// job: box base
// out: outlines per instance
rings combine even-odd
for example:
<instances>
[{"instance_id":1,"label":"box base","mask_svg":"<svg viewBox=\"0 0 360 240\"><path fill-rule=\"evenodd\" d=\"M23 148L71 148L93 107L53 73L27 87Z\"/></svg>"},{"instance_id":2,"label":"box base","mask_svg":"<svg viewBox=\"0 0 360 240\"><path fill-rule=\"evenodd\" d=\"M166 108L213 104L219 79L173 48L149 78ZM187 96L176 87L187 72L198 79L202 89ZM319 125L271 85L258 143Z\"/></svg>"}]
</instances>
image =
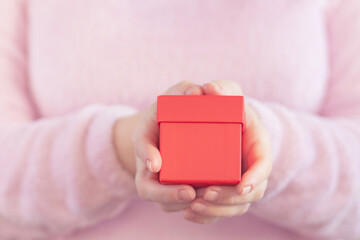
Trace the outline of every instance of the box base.
<instances>
[{"instance_id":1,"label":"box base","mask_svg":"<svg viewBox=\"0 0 360 240\"><path fill-rule=\"evenodd\" d=\"M202 187L212 185L235 185L239 183L241 179L241 124L225 123L160 123L160 150L163 162L160 174L160 182L164 184L187 184L196 187Z\"/></svg>"}]
</instances>

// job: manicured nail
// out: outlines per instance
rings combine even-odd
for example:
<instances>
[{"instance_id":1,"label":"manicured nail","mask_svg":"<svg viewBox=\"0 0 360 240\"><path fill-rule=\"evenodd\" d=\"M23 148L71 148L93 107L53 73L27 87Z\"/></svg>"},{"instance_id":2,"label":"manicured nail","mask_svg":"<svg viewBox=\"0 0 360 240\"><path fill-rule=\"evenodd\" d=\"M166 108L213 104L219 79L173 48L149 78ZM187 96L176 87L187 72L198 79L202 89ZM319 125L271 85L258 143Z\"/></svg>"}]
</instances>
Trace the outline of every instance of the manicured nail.
<instances>
[{"instance_id":1,"label":"manicured nail","mask_svg":"<svg viewBox=\"0 0 360 240\"><path fill-rule=\"evenodd\" d=\"M190 201L194 199L194 197L190 190L186 189L182 189L178 191L177 196L179 200L184 201Z\"/></svg>"},{"instance_id":2,"label":"manicured nail","mask_svg":"<svg viewBox=\"0 0 360 240\"><path fill-rule=\"evenodd\" d=\"M185 90L184 94L187 95L192 95L192 91L194 90L195 86L193 86L191 87L186 90Z\"/></svg>"},{"instance_id":3,"label":"manicured nail","mask_svg":"<svg viewBox=\"0 0 360 240\"><path fill-rule=\"evenodd\" d=\"M218 200L219 198L219 192L212 190L209 191L205 194L204 199L207 201L214 202Z\"/></svg>"},{"instance_id":4,"label":"manicured nail","mask_svg":"<svg viewBox=\"0 0 360 240\"><path fill-rule=\"evenodd\" d=\"M212 82L211 83L216 91L219 93L222 93L222 89L220 85L216 83Z\"/></svg>"},{"instance_id":5,"label":"manicured nail","mask_svg":"<svg viewBox=\"0 0 360 240\"><path fill-rule=\"evenodd\" d=\"M146 161L146 165L148 169L152 172L153 172L152 165L151 164L151 160L147 159Z\"/></svg>"},{"instance_id":6,"label":"manicured nail","mask_svg":"<svg viewBox=\"0 0 360 240\"><path fill-rule=\"evenodd\" d=\"M250 193L252 190L252 185L249 185L244 187L241 195L244 195Z\"/></svg>"},{"instance_id":7,"label":"manicured nail","mask_svg":"<svg viewBox=\"0 0 360 240\"><path fill-rule=\"evenodd\" d=\"M198 212L204 212L206 210L206 206L203 204L199 203L195 203L192 207L192 210Z\"/></svg>"}]
</instances>

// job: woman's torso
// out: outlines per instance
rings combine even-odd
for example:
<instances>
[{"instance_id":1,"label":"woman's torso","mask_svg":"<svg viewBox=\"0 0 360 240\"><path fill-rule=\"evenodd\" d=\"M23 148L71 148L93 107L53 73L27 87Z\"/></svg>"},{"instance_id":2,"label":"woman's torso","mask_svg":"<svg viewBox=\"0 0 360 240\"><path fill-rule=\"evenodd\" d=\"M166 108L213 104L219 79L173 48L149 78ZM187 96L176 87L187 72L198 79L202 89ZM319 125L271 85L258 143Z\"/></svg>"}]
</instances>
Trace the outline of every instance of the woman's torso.
<instances>
[{"instance_id":1,"label":"woman's torso","mask_svg":"<svg viewBox=\"0 0 360 240\"><path fill-rule=\"evenodd\" d=\"M30 87L36 104L42 117L49 117L63 115L93 103L114 104L124 104L140 109L146 108L169 86L181 80L188 80L200 83L215 80L233 80L241 85L246 96L268 102L278 103L300 111L316 112L321 106L327 83L328 54L323 0L240 0L207 0L155 0L149 1L127 0L30 0L28 12L28 42ZM70 239L136 239L151 235L159 239L169 239L169 234L173 233L170 239L191 239L191 235L198 239L219 239L221 235L226 239L290 239L296 236L257 219L251 215L226 220L214 225L202 226L186 222L179 213L171 214L163 213L157 205L135 200L126 211L113 220L81 232Z\"/></svg>"}]
</instances>

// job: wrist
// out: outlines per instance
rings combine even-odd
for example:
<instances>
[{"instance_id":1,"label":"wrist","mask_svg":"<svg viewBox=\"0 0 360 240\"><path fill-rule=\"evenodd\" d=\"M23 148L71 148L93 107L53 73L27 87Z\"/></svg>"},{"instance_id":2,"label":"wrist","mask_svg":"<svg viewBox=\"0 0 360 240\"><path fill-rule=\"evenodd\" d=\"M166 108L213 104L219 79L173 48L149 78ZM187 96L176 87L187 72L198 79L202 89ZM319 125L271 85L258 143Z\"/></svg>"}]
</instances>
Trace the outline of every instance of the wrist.
<instances>
[{"instance_id":1,"label":"wrist","mask_svg":"<svg viewBox=\"0 0 360 240\"><path fill-rule=\"evenodd\" d=\"M113 135L114 143L119 163L131 174L135 176L136 167L135 160L135 156L132 142L131 138L134 130L138 122L142 115L142 113L137 113L137 114L123 118L116 121L114 128Z\"/></svg>"}]
</instances>

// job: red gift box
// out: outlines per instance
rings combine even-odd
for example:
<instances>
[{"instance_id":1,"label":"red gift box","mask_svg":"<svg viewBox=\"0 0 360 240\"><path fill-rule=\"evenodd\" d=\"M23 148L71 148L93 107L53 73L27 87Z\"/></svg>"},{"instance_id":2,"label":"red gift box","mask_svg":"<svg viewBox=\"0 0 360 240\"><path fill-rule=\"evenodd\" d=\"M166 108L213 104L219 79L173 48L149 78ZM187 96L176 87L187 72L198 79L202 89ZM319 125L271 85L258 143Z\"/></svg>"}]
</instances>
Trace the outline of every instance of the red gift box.
<instances>
[{"instance_id":1,"label":"red gift box","mask_svg":"<svg viewBox=\"0 0 360 240\"><path fill-rule=\"evenodd\" d=\"M242 96L186 96L182 95L172 96L163 95L158 97L157 122L158 122L160 134L159 139L159 147L162 159L162 166L159 178L161 183L170 184L188 184L196 187L212 185L234 185L239 183L241 179L241 143L244 115L244 100Z\"/></svg>"}]
</instances>

